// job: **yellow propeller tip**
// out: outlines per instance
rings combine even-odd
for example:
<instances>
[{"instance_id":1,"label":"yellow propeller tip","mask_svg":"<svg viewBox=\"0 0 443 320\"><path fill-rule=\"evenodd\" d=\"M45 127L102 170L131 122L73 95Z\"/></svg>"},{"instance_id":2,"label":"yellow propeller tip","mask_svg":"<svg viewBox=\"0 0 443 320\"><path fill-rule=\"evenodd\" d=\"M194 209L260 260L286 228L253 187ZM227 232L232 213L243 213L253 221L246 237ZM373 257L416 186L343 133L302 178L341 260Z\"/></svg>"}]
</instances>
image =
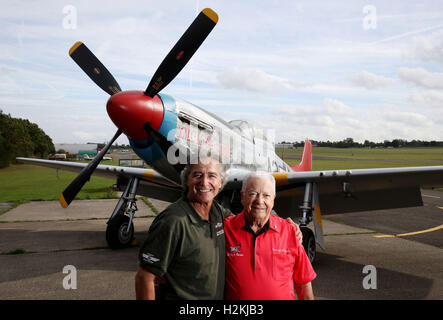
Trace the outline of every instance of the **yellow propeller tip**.
<instances>
[{"instance_id":1,"label":"yellow propeller tip","mask_svg":"<svg viewBox=\"0 0 443 320\"><path fill-rule=\"evenodd\" d=\"M59 201L61 205L63 208L67 208L68 206L68 205L62 193L59 198Z\"/></svg>"},{"instance_id":2,"label":"yellow propeller tip","mask_svg":"<svg viewBox=\"0 0 443 320\"><path fill-rule=\"evenodd\" d=\"M201 11L215 23L219 22L218 21L218 16L216 12L209 8L206 8Z\"/></svg>"},{"instance_id":3,"label":"yellow propeller tip","mask_svg":"<svg viewBox=\"0 0 443 320\"><path fill-rule=\"evenodd\" d=\"M69 55L71 56L74 51L81 45L83 44L83 43L79 41L77 42L71 47L69 51Z\"/></svg>"}]
</instances>

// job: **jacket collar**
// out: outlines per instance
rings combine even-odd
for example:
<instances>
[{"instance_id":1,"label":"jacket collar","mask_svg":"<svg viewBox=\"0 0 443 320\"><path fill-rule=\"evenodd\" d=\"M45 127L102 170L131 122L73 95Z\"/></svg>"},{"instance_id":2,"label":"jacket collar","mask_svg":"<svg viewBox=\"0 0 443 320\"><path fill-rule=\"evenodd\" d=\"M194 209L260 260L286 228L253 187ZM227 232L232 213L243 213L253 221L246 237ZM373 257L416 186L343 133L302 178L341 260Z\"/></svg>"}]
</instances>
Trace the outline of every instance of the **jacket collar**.
<instances>
[{"instance_id":1,"label":"jacket collar","mask_svg":"<svg viewBox=\"0 0 443 320\"><path fill-rule=\"evenodd\" d=\"M280 233L281 227L281 223L280 219L271 213L267 223L265 224L270 226L268 230L272 230L278 233ZM241 229L245 227L249 230L250 227L246 225L246 220L244 210L242 212L238 214L236 218L232 222L232 226L237 229Z\"/></svg>"},{"instance_id":2,"label":"jacket collar","mask_svg":"<svg viewBox=\"0 0 443 320\"><path fill-rule=\"evenodd\" d=\"M202 222L210 222L215 200L214 198L209 214L209 221L202 218L195 209L192 205L187 198L187 195L183 192L182 197L183 202L181 204L182 207L185 211L192 224L198 224Z\"/></svg>"}]
</instances>

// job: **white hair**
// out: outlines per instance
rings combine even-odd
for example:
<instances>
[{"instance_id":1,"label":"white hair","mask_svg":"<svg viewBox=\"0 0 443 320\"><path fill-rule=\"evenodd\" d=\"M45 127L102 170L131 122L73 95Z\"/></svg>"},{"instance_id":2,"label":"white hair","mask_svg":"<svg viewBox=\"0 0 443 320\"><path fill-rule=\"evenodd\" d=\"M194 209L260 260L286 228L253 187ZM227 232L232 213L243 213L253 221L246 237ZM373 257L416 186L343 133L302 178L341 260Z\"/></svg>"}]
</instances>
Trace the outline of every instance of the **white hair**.
<instances>
[{"instance_id":1,"label":"white hair","mask_svg":"<svg viewBox=\"0 0 443 320\"><path fill-rule=\"evenodd\" d=\"M243 181L242 184L241 192L244 192L246 189L247 184L250 179L259 178L265 178L269 180L273 185L274 195L276 192L276 182L274 177L271 173L262 171L258 171L256 172L250 172Z\"/></svg>"}]
</instances>

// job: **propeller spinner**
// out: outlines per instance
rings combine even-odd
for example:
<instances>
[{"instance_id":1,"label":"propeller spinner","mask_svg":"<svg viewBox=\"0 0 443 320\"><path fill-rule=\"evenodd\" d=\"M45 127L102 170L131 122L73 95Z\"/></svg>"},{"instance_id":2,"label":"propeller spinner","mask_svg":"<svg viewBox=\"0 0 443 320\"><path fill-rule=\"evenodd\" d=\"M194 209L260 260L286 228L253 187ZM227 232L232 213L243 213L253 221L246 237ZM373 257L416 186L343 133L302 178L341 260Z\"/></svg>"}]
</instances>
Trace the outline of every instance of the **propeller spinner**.
<instances>
[{"instance_id":1,"label":"propeller spinner","mask_svg":"<svg viewBox=\"0 0 443 320\"><path fill-rule=\"evenodd\" d=\"M218 15L210 8L203 9L168 54L159 66L145 91L140 91L141 95L145 95L145 99L154 98L165 87L174 79L187 63L212 30L218 21ZM108 113L109 111L109 101L112 101L114 95L119 93L120 98L127 96L133 98L135 92L121 92L121 88L113 76L93 53L81 42L77 42L70 48L69 55L90 78L101 88L111 96L108 102ZM113 143L126 130L118 125L121 123L116 123L119 128L113 137L102 150L79 174L63 192L60 196L60 203L66 209L90 177ZM114 112L121 112L118 105L113 107ZM127 103L122 102L120 106L127 107ZM151 131L157 129L149 125ZM141 130L145 131L142 124ZM152 106L152 110L156 109Z\"/></svg>"}]
</instances>

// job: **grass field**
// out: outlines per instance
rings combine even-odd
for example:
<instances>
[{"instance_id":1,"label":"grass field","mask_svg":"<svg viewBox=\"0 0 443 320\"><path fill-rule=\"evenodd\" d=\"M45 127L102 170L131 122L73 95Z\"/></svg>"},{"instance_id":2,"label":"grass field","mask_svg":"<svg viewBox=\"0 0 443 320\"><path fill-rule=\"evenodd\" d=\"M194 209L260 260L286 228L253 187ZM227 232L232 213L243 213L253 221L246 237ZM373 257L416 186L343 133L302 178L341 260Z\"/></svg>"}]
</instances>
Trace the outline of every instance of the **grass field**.
<instances>
[{"instance_id":1,"label":"grass field","mask_svg":"<svg viewBox=\"0 0 443 320\"><path fill-rule=\"evenodd\" d=\"M313 155L317 157L342 158L346 158L350 160L364 159L379 160L415 160L418 162L431 160L436 161L441 161L443 164L443 148L438 147L432 148L392 148L388 149L382 148L375 148L371 149L367 148L339 148L317 147L313 147ZM303 148L299 148L295 149L284 149L284 153L282 149L276 149L277 155L282 156L282 152L286 156L296 155L299 156L302 154Z\"/></svg>"},{"instance_id":2,"label":"grass field","mask_svg":"<svg viewBox=\"0 0 443 320\"><path fill-rule=\"evenodd\" d=\"M313 170L351 169L396 167L443 165L443 148L410 148L388 149L343 149L318 147L313 149L314 160L313 165ZM55 169L31 165L14 165L0 170L0 202L13 202L37 200L58 200L60 194L76 176L76 173L60 170L57 177ZM86 183L76 199L117 198L116 194L112 191L112 187L116 180L92 176L90 181ZM303 148L296 149L285 149L284 154L286 163L292 165L300 162L295 159L286 159L289 156L300 156ZM118 165L118 162L106 161L102 164L109 164ZM276 150L277 154L281 156L281 150ZM321 160L314 159L321 158Z\"/></svg>"},{"instance_id":3,"label":"grass field","mask_svg":"<svg viewBox=\"0 0 443 320\"><path fill-rule=\"evenodd\" d=\"M406 148L390 149L342 148L313 147L313 170L355 169L372 168L403 167L416 166L443 165L443 148ZM303 151L303 148L279 150L276 150L277 155L282 156L289 165L293 165L299 163L297 159L287 159L292 156L296 156L300 157Z\"/></svg>"},{"instance_id":4,"label":"grass field","mask_svg":"<svg viewBox=\"0 0 443 320\"><path fill-rule=\"evenodd\" d=\"M25 164L20 165L13 165L7 168L0 169L0 202L9 202L37 200L58 200L61 193L77 175L77 173L67 171L59 170L57 174L55 169ZM86 183L82 190L78 194L76 199L90 199L113 198L117 197L116 193L112 190L112 185L116 183L115 179L110 179L92 176L90 181Z\"/></svg>"}]
</instances>

